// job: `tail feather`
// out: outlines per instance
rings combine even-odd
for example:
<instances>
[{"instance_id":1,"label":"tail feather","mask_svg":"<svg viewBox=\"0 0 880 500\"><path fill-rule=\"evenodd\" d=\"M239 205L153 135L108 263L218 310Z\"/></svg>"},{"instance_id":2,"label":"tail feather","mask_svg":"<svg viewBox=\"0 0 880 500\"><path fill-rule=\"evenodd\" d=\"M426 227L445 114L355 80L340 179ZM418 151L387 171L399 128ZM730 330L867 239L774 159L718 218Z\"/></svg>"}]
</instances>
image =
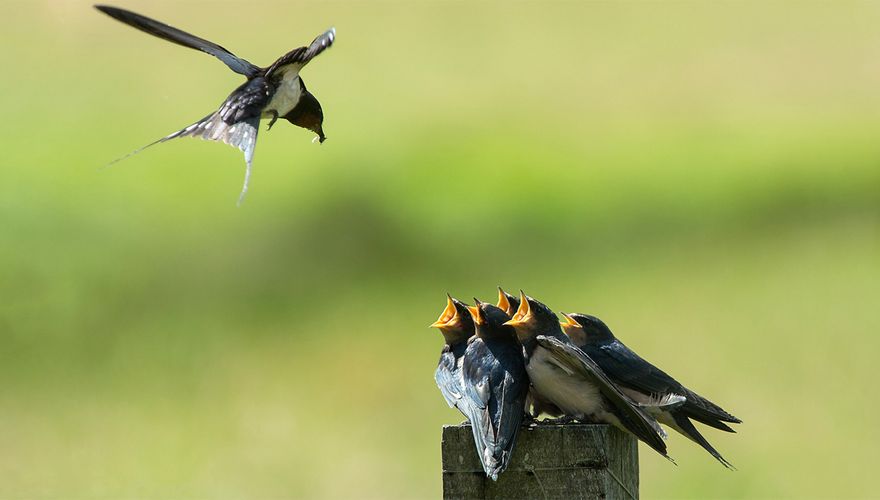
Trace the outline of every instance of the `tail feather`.
<instances>
[{"instance_id":1,"label":"tail feather","mask_svg":"<svg viewBox=\"0 0 880 500\"><path fill-rule=\"evenodd\" d=\"M685 388L685 392L686 400L683 406L678 410L682 415L706 425L727 432L733 433L737 432L725 423L741 423L742 421L707 399L690 390Z\"/></svg>"},{"instance_id":2,"label":"tail feather","mask_svg":"<svg viewBox=\"0 0 880 500\"><path fill-rule=\"evenodd\" d=\"M700 433L689 419L688 417L676 411L673 415L674 420L681 433L702 447L724 466L729 469L736 470L732 464L721 456L721 455Z\"/></svg>"},{"instance_id":3,"label":"tail feather","mask_svg":"<svg viewBox=\"0 0 880 500\"><path fill-rule=\"evenodd\" d=\"M196 127L212 118L215 113L211 114L183 129L179 130L130 152L125 155L115 159L100 168L103 170L142 151L157 144L162 143L181 136L187 135Z\"/></svg>"},{"instance_id":4,"label":"tail feather","mask_svg":"<svg viewBox=\"0 0 880 500\"><path fill-rule=\"evenodd\" d=\"M736 433L734 429L719 420L710 418L701 417L697 417L690 414L686 412L682 412L687 416L703 424L725 432Z\"/></svg>"},{"instance_id":5,"label":"tail feather","mask_svg":"<svg viewBox=\"0 0 880 500\"><path fill-rule=\"evenodd\" d=\"M101 169L107 168L144 150L154 145L181 137L194 137L214 141L219 141L238 148L244 153L246 164L245 180L237 203L241 204L248 190L252 169L252 163L255 147L259 123L259 116L231 124L226 123L221 117L219 112L215 112L184 128L146 145L110 162Z\"/></svg>"}]
</instances>

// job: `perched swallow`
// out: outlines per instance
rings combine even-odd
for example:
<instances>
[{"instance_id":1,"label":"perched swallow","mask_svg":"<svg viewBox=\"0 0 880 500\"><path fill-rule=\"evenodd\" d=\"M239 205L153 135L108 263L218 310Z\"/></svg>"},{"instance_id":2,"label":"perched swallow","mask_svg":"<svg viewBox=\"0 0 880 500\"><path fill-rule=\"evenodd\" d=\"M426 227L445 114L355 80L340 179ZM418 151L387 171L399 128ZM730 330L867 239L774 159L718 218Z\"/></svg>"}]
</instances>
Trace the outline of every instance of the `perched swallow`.
<instances>
[{"instance_id":1,"label":"perched swallow","mask_svg":"<svg viewBox=\"0 0 880 500\"><path fill-rule=\"evenodd\" d=\"M233 71L246 77L247 81L232 92L221 105L219 109L191 125L164 137L110 163L112 164L137 153L150 146L176 138L187 136L222 142L238 148L243 152L247 165L243 188L239 198L240 204L248 189L260 118L271 118L268 130L280 116L296 125L317 133L316 140L323 142L326 138L322 129L323 113L319 102L307 89L299 75L300 70L312 59L331 46L335 38L335 29L331 29L318 36L309 46L296 48L281 57L266 68L261 68L233 54L219 45L162 23L127 10L105 5L95 5L97 9L115 19L147 33L174 43L202 51L219 59Z\"/></svg>"},{"instance_id":2,"label":"perched swallow","mask_svg":"<svg viewBox=\"0 0 880 500\"><path fill-rule=\"evenodd\" d=\"M666 451L665 434L656 421L643 407L637 405L616 386L596 363L575 346L563 332L557 317L546 305L521 293L519 308L511 320L504 324L515 327L517 337L523 348L527 373L536 391L563 411L566 416L580 420L611 424L643 441L660 454L671 460ZM662 406L681 404L681 397L649 403Z\"/></svg>"},{"instance_id":3,"label":"perched swallow","mask_svg":"<svg viewBox=\"0 0 880 500\"><path fill-rule=\"evenodd\" d=\"M527 396L525 409L528 415L534 420L542 414L552 417L559 417L563 415L562 411L548 400L540 395L530 383L530 389ZM512 317L516 312L520 304L519 298L506 292L499 286L498 289L498 300L497 307L505 312L508 316Z\"/></svg>"},{"instance_id":4,"label":"perched swallow","mask_svg":"<svg viewBox=\"0 0 880 500\"><path fill-rule=\"evenodd\" d=\"M430 326L439 329L444 338L445 342L435 374L435 380L443 396L450 407L458 408L465 417L469 418L469 413L465 407L464 391L461 370L462 360L468 345L468 340L474 333L474 325L470 314L465 304L447 295L448 301L445 309L438 319Z\"/></svg>"},{"instance_id":5,"label":"perched swallow","mask_svg":"<svg viewBox=\"0 0 880 500\"><path fill-rule=\"evenodd\" d=\"M633 400L640 402L671 394L683 395L686 401L679 407L659 412L657 419L701 446L727 468L734 467L704 438L692 423L691 419L728 432L736 432L724 423L741 423L741 421L715 404L685 387L673 378L638 355L617 339L605 323L593 316L582 314L563 314L565 321L562 325L565 332L580 349L598 364L607 375Z\"/></svg>"},{"instance_id":6,"label":"perched swallow","mask_svg":"<svg viewBox=\"0 0 880 500\"><path fill-rule=\"evenodd\" d=\"M517 342L513 328L503 325L510 317L500 309L492 305L477 301L476 305L468 308L475 325L475 335L469 342L462 364L463 380L471 414L470 420L478 454L487 476L495 481L508 465L524 415L524 406L529 384L520 347Z\"/></svg>"}]
</instances>

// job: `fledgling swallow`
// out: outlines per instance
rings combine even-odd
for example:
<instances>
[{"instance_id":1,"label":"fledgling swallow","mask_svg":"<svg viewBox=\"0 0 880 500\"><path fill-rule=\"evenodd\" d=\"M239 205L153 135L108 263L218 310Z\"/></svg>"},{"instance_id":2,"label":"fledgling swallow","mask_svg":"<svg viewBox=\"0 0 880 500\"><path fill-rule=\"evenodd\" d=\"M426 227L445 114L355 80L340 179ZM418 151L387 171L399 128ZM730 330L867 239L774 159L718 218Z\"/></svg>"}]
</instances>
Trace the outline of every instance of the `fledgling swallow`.
<instances>
[{"instance_id":1,"label":"fledgling swallow","mask_svg":"<svg viewBox=\"0 0 880 500\"><path fill-rule=\"evenodd\" d=\"M527 396L525 410L533 420L543 414L553 417L559 417L563 415L562 411L548 400L535 391L533 386L530 385L530 389ZM520 304L520 298L506 292L499 285L497 307L505 312L508 316L512 317L516 312Z\"/></svg>"},{"instance_id":2,"label":"fledgling swallow","mask_svg":"<svg viewBox=\"0 0 880 500\"><path fill-rule=\"evenodd\" d=\"M471 411L470 420L477 451L486 475L493 480L497 480L498 475L504 471L509 462L524 415L524 406L529 384L520 347L517 342L513 328L503 324L510 319L508 315L493 305L476 301L476 305L468 308L475 326L475 335L469 342L462 364L463 379L469 407Z\"/></svg>"},{"instance_id":3,"label":"fledgling swallow","mask_svg":"<svg viewBox=\"0 0 880 500\"><path fill-rule=\"evenodd\" d=\"M519 308L511 320L504 324L514 327L525 357L526 370L530 380L536 391L563 411L566 416L577 419L610 424L633 435L670 460L664 440L665 434L656 421L644 408L637 405L614 384L597 364L574 345L564 333L554 312L547 306L521 292ZM664 401L655 404L681 404L679 399Z\"/></svg>"},{"instance_id":4,"label":"fledgling swallow","mask_svg":"<svg viewBox=\"0 0 880 500\"><path fill-rule=\"evenodd\" d=\"M726 467L734 468L700 433L692 423L692 419L726 432L736 432L724 423L741 423L741 420L727 412L717 405L687 388L663 371L642 358L617 339L606 324L594 316L576 313L568 314L562 313L565 320L562 324L564 331L578 347L599 365L602 369L629 397L638 402L671 394L683 395L685 400L682 406L658 412L657 418L660 422L674 429L699 445Z\"/></svg>"},{"instance_id":5,"label":"fledgling swallow","mask_svg":"<svg viewBox=\"0 0 880 500\"><path fill-rule=\"evenodd\" d=\"M447 306L437 320L430 327L439 329L444 338L445 342L435 374L435 381L442 394L449 406L457 408L468 419L470 413L465 406L468 402L464 397L464 392L461 369L463 357L467 348L468 340L474 333L474 325L466 304L454 298L447 294Z\"/></svg>"},{"instance_id":6,"label":"fledgling swallow","mask_svg":"<svg viewBox=\"0 0 880 500\"><path fill-rule=\"evenodd\" d=\"M121 158L114 160L111 164L137 153L153 145L176 138L187 136L222 142L238 148L243 152L246 162L245 180L239 199L240 204L248 189L260 118L271 118L268 129L281 117L296 125L317 133L316 140L323 142L326 138L322 129L323 113L320 103L307 89L299 75L300 70L312 59L331 46L335 39L335 29L331 28L313 40L309 46L296 48L282 56L269 66L261 68L233 54L219 45L157 21L127 10L105 5L95 5L97 9L115 19L147 33L180 45L202 51L219 59L233 71L246 77L247 81L232 92L221 105L219 109L193 124L138 149Z\"/></svg>"}]
</instances>

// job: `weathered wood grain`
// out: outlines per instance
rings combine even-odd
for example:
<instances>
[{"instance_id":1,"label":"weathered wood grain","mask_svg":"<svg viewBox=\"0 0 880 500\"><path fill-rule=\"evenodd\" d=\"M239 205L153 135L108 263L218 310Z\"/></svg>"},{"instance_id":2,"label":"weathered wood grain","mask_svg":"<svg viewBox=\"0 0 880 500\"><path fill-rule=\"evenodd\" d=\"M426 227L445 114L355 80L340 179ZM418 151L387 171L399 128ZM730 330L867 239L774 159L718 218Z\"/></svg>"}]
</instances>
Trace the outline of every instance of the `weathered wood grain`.
<instances>
[{"instance_id":1,"label":"weathered wood grain","mask_svg":"<svg viewBox=\"0 0 880 500\"><path fill-rule=\"evenodd\" d=\"M508 469L494 482L485 476L478 459L469 425L444 426L442 439L443 499L514 499L518 498L551 499L638 499L638 449L636 440L611 426L578 424L540 424L522 429Z\"/></svg>"}]
</instances>

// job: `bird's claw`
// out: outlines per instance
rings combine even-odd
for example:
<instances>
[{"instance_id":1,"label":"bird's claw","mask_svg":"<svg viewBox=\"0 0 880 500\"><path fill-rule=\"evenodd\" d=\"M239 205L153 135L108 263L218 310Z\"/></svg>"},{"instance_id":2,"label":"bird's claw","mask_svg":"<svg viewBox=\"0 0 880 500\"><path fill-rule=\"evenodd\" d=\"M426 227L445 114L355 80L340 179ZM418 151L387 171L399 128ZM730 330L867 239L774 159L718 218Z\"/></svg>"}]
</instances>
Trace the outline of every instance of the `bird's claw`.
<instances>
[{"instance_id":1,"label":"bird's claw","mask_svg":"<svg viewBox=\"0 0 880 500\"><path fill-rule=\"evenodd\" d=\"M277 112L273 110L273 111L270 112L274 115L273 116L268 125L267 130L267 131L271 130L272 127L277 120L278 120L279 116Z\"/></svg>"}]
</instances>

